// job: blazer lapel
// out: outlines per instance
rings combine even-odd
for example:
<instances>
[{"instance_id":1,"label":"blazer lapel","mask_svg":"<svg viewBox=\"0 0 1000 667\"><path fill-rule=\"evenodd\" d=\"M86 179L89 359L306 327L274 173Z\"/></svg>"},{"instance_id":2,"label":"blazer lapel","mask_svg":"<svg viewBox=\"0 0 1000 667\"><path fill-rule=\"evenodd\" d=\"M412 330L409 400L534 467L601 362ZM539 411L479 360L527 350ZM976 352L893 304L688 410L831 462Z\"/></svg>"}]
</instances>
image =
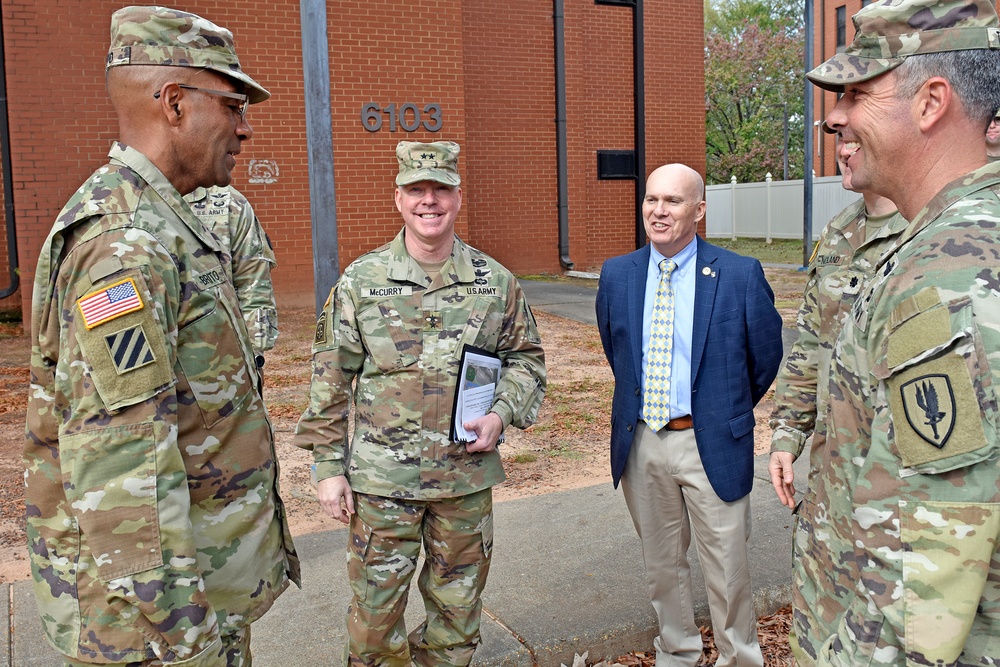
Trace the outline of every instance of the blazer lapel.
<instances>
[{"instance_id":1,"label":"blazer lapel","mask_svg":"<svg viewBox=\"0 0 1000 667\"><path fill-rule=\"evenodd\" d=\"M708 334L719 278L720 269L715 266L717 255L698 237L697 253L696 286L694 305L694 315L692 339L691 374L692 386L698 376Z\"/></svg>"},{"instance_id":2,"label":"blazer lapel","mask_svg":"<svg viewBox=\"0 0 1000 667\"><path fill-rule=\"evenodd\" d=\"M633 255L634 259L633 265L628 270L627 292L628 310L628 328L634 366L636 384L641 386L642 361L642 334L646 280L650 253L648 244L642 249Z\"/></svg>"}]
</instances>

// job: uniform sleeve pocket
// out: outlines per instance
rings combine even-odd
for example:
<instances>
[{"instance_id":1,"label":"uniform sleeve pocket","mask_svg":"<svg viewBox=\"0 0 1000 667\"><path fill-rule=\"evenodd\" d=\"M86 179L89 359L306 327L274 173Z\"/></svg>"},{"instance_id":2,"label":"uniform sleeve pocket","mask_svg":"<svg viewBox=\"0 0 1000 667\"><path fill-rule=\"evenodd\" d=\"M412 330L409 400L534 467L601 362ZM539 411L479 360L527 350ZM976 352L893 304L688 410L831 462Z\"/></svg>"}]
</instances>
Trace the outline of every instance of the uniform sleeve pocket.
<instances>
[{"instance_id":1,"label":"uniform sleeve pocket","mask_svg":"<svg viewBox=\"0 0 1000 667\"><path fill-rule=\"evenodd\" d=\"M76 328L75 334L95 387L109 411L114 411L145 401L175 383L171 357L168 351L161 324L154 315L151 297L142 274L137 270L131 270L96 284L88 296L79 301L88 303L97 298L111 299L104 295L122 287L131 289L134 305L119 314L114 313L115 304L97 302L93 307L90 324L85 316L80 316L81 325ZM118 303L125 303L131 299L123 299Z\"/></svg>"},{"instance_id":2,"label":"uniform sleeve pocket","mask_svg":"<svg viewBox=\"0 0 1000 667\"><path fill-rule=\"evenodd\" d=\"M893 420L894 443L902 465L918 473L936 474L970 465L997 455L998 445L994 428L996 408L989 371L980 337L974 326L972 304L967 298L942 303L932 287L905 301L891 313L889 334L882 358L874 367L874 375L885 382Z\"/></svg>"},{"instance_id":3,"label":"uniform sleeve pocket","mask_svg":"<svg viewBox=\"0 0 1000 667\"><path fill-rule=\"evenodd\" d=\"M987 584L995 590L985 598L995 597L997 582L988 582L991 560L1000 537L1000 503L919 502L905 501L900 504L903 569L903 596L907 665L953 664L963 652Z\"/></svg>"},{"instance_id":4,"label":"uniform sleeve pocket","mask_svg":"<svg viewBox=\"0 0 1000 667\"><path fill-rule=\"evenodd\" d=\"M157 494L153 424L145 423L116 426L60 437L60 451L65 461L66 495L79 524L82 537L97 562L99 575L105 581L142 572L162 565L156 500Z\"/></svg>"}]
</instances>

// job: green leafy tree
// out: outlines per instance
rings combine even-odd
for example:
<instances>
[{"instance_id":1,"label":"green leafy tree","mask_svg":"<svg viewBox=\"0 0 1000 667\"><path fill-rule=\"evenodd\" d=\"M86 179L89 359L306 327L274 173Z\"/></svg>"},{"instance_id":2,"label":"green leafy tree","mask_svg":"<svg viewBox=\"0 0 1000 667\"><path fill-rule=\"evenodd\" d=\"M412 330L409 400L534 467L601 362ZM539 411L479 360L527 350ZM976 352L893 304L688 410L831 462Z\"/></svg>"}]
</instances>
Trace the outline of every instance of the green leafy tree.
<instances>
[{"instance_id":1,"label":"green leafy tree","mask_svg":"<svg viewBox=\"0 0 1000 667\"><path fill-rule=\"evenodd\" d=\"M804 0L705 0L704 7L705 34L714 33L736 36L749 19L764 29L777 28L794 32L802 29Z\"/></svg>"},{"instance_id":2,"label":"green leafy tree","mask_svg":"<svg viewBox=\"0 0 1000 667\"><path fill-rule=\"evenodd\" d=\"M789 129L789 178L803 178L803 56L804 44L800 5L790 0L707 0L705 10L706 25L705 44L706 126L707 176L708 183L728 182L734 174L739 182L763 181L769 171L776 180L783 177L783 123L787 114Z\"/></svg>"}]
</instances>

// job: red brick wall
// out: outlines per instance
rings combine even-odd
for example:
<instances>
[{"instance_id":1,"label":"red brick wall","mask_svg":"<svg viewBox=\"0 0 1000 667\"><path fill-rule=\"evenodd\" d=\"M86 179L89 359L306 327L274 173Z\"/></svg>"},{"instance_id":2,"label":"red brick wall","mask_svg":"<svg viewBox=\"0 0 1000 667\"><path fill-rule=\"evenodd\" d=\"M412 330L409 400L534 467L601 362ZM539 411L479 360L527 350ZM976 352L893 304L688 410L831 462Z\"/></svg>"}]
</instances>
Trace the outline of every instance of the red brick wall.
<instances>
[{"instance_id":1,"label":"red brick wall","mask_svg":"<svg viewBox=\"0 0 1000 667\"><path fill-rule=\"evenodd\" d=\"M461 143L464 203L456 231L518 273L559 272L552 1L548 0L327 0L337 221L341 269L364 252L393 237L402 224L393 204L394 148L399 140L453 140ZM37 254L56 214L79 184L103 161L118 129L103 83L110 14L123 3L104 0L2 0L22 300L28 305ZM277 0L222 3L217 0L188 0L183 7L232 29L244 68L274 94L268 102L252 107L248 117L256 133L240 156L233 183L249 197L275 245L279 264L274 278L280 304L311 304L312 250L298 1ZM565 0L569 183L570 257L579 269L597 268L605 258L634 248L634 182L596 180L596 150L633 148L631 8L595 5L593 0ZM683 161L704 172L702 4L685 0L645 0L647 171L669 161ZM390 130L388 114L380 132L365 131L359 115L364 103L441 105L442 127L439 132ZM250 160L272 160L280 171L273 184L248 183ZM6 256L0 254L0 272L7 272Z\"/></svg>"},{"instance_id":2,"label":"red brick wall","mask_svg":"<svg viewBox=\"0 0 1000 667\"><path fill-rule=\"evenodd\" d=\"M393 203L394 179L397 169L394 150L398 140L452 140L465 147L465 123L462 20L462 0L372 0L361 4L352 0L328 2L335 179L341 269L359 255L393 238L403 225ZM382 107L412 103L422 109L428 102L441 105L442 125L440 132L391 130L389 114L382 114L383 129L371 133L362 127L360 117L362 106L371 101ZM455 231L467 239L469 201L465 202ZM464 171L469 159L465 149L459 163Z\"/></svg>"},{"instance_id":3,"label":"red brick wall","mask_svg":"<svg viewBox=\"0 0 1000 667\"><path fill-rule=\"evenodd\" d=\"M555 116L555 83L552 2L543 0L509 0L498 10L498 4L489 0L466 0L463 26L466 118L467 131L463 177L465 183L465 210L469 211L471 230L467 240L515 270L558 272L557 166Z\"/></svg>"}]
</instances>

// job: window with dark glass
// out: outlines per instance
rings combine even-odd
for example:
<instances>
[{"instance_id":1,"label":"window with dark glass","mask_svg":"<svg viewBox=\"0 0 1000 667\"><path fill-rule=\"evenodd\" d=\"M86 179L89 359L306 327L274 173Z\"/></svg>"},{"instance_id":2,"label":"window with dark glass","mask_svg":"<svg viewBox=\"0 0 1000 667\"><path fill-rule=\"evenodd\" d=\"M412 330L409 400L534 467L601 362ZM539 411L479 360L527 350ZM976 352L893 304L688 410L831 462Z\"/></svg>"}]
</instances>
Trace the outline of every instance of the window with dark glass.
<instances>
[{"instance_id":1,"label":"window with dark glass","mask_svg":"<svg viewBox=\"0 0 1000 667\"><path fill-rule=\"evenodd\" d=\"M836 25L836 45L838 53L846 47L846 6L840 6L835 9Z\"/></svg>"}]
</instances>

